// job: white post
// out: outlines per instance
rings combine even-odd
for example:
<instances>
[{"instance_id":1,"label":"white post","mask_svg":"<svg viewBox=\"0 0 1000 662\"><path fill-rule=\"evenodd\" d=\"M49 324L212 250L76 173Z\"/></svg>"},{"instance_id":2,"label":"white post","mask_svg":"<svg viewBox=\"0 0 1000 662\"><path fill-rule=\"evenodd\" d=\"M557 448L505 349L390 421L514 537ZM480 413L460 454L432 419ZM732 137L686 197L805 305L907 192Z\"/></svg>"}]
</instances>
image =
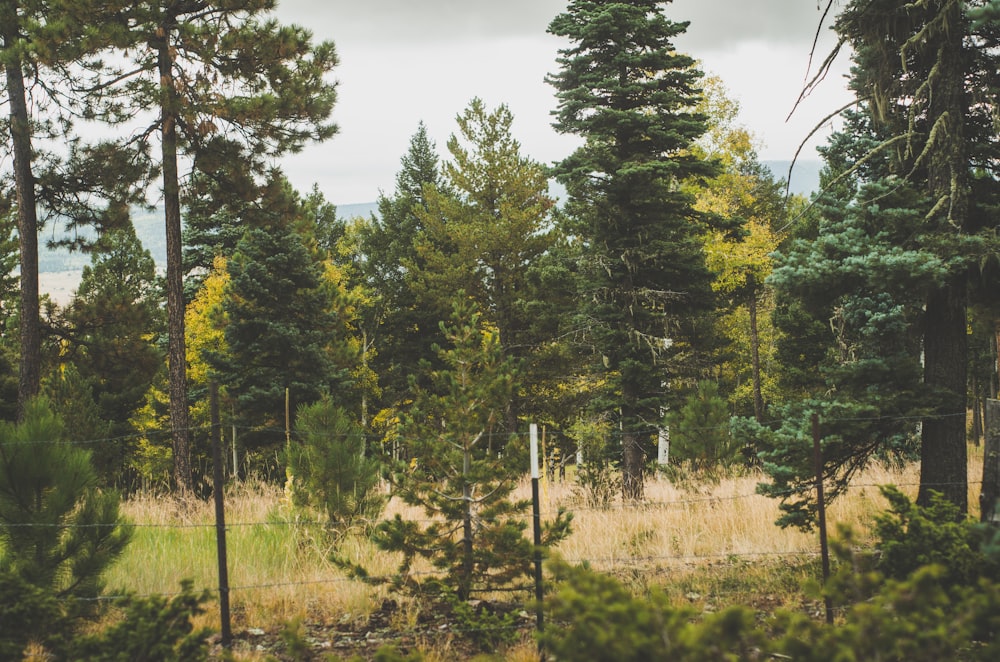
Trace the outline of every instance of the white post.
<instances>
[{"instance_id":1,"label":"white post","mask_svg":"<svg viewBox=\"0 0 1000 662\"><path fill-rule=\"evenodd\" d=\"M658 440L658 457L657 461L659 466L666 466L669 462L669 447L670 443L669 434L669 428L664 427L659 429Z\"/></svg>"},{"instance_id":2,"label":"white post","mask_svg":"<svg viewBox=\"0 0 1000 662\"><path fill-rule=\"evenodd\" d=\"M539 471L538 444L538 438L537 425L533 423L529 425L530 439L530 460L531 478L536 479L540 478Z\"/></svg>"}]
</instances>

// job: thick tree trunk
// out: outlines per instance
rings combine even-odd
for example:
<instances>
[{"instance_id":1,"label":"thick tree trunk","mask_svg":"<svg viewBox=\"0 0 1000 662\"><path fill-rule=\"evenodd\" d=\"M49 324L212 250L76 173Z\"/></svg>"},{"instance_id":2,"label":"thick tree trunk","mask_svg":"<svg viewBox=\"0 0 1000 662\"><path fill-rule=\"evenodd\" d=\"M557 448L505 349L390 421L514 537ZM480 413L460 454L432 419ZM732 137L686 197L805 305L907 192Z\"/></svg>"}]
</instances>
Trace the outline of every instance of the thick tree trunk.
<instances>
[{"instance_id":1,"label":"thick tree trunk","mask_svg":"<svg viewBox=\"0 0 1000 662\"><path fill-rule=\"evenodd\" d=\"M966 286L965 279L958 280L931 294L928 299L925 318L925 382L940 393L941 403L934 415L922 422L921 469L918 504L929 505L932 490L941 493L965 513L967 508L966 388L967 384Z\"/></svg>"},{"instance_id":2,"label":"thick tree trunk","mask_svg":"<svg viewBox=\"0 0 1000 662\"><path fill-rule=\"evenodd\" d=\"M918 503L928 505L932 491L940 492L967 514L967 457L966 434L967 390L967 275L958 275L928 297L925 313L924 349L925 353L925 383L940 394L941 400L935 416L924 422L922 430L921 471ZM928 93L928 121L934 123L934 131L941 136L933 146L928 167L928 189L932 200L948 202L940 214L947 213L947 219L936 219L943 232L962 231L967 224L968 206L968 157L965 142L965 118L968 108L965 91L966 75L962 24L962 2L948 2L941 8L943 25L953 27L941 35L935 67L938 71L934 83Z\"/></svg>"},{"instance_id":3,"label":"thick tree trunk","mask_svg":"<svg viewBox=\"0 0 1000 662\"><path fill-rule=\"evenodd\" d=\"M164 41L158 45L158 60L161 90L161 147L166 239L166 287L167 291L169 407L172 433L174 482L177 490L183 494L191 491L193 486L190 459L190 420L187 398L185 333L181 226L175 105L177 101L174 91L171 56L169 50L169 31L165 29Z\"/></svg>"},{"instance_id":4,"label":"thick tree trunk","mask_svg":"<svg viewBox=\"0 0 1000 662\"><path fill-rule=\"evenodd\" d=\"M984 522L997 523L1000 519L1000 515L997 511L997 504L1000 499L1000 401L989 399L986 404L986 413L985 418L986 432L982 484L980 499L980 520Z\"/></svg>"},{"instance_id":5,"label":"thick tree trunk","mask_svg":"<svg viewBox=\"0 0 1000 662\"><path fill-rule=\"evenodd\" d=\"M5 68L10 124L10 131L17 204L20 265L20 359L17 413L19 420L23 413L25 403L40 392L41 358L38 265L38 226L32 160L31 137L22 66L20 59L12 58ZM18 40L16 3L5 2L0 7L0 21L4 48L12 47Z\"/></svg>"}]
</instances>

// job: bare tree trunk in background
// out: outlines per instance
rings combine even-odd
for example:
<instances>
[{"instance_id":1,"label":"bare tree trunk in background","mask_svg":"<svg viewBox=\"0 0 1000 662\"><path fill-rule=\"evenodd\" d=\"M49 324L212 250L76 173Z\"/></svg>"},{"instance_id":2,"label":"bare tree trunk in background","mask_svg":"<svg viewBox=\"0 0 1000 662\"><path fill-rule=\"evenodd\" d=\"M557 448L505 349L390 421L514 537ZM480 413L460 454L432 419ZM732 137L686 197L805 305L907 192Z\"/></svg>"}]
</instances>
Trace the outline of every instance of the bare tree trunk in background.
<instances>
[{"instance_id":1,"label":"bare tree trunk in background","mask_svg":"<svg viewBox=\"0 0 1000 662\"><path fill-rule=\"evenodd\" d=\"M176 118L174 106L177 102L174 92L172 61L169 49L169 24L163 28L163 41L157 44L161 94L161 147L166 239L166 275L168 330L168 361L169 407L171 423L173 454L173 476L176 489L182 494L190 492L193 487L190 459L190 418L187 399L183 277Z\"/></svg>"},{"instance_id":2,"label":"bare tree trunk in background","mask_svg":"<svg viewBox=\"0 0 1000 662\"><path fill-rule=\"evenodd\" d=\"M10 123L10 132L17 203L20 265L20 357L17 414L20 420L26 402L40 392L41 359L38 263L38 227L32 159L31 136L21 58L14 58L5 67ZM5 49L12 47L19 40L16 2L3 2L0 6L0 31Z\"/></svg>"}]
</instances>

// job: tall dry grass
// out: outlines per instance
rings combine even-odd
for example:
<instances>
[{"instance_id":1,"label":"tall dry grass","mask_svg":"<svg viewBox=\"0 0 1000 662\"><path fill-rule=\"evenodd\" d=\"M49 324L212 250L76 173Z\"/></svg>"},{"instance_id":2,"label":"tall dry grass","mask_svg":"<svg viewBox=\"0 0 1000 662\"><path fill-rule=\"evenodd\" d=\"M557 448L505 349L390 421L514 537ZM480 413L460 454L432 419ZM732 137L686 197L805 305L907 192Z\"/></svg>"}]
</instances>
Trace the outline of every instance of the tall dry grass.
<instances>
[{"instance_id":1,"label":"tall dry grass","mask_svg":"<svg viewBox=\"0 0 1000 662\"><path fill-rule=\"evenodd\" d=\"M663 584L681 600L742 602L765 593L778 595L776 603L798 600L797 587L803 579L818 575L818 535L774 526L780 512L776 501L754 493L761 476L751 473L684 490L660 477L646 482L646 503L638 506L615 503L604 509L584 506L573 481L542 484L542 517L551 518L559 506L574 512L573 533L554 550L570 562L584 562L641 584ZM230 489L226 496L228 559L234 629L274 629L297 617L328 624L366 618L381 603L386 591L351 579L328 560L332 545L321 529L304 521L289 505L280 487L250 482ZM176 591L181 578L193 578L196 587L218 587L214 508L210 502L180 503L172 498L149 495L131 499L124 504L125 515L137 525L135 539L108 577L108 586L141 594L168 594ZM863 541L871 530L875 516L887 506L877 486L893 483L915 498L919 477L916 465L897 469L876 465L855 478L845 495L829 507L828 520L831 536L841 524L851 526ZM391 574L398 560L378 550L362 536L346 537L338 552L377 574ZM972 447L970 454L970 506L977 511L983 454ZM392 500L385 514L425 520L426 514ZM401 628L417 617L404 608L399 615ZM515 496L529 497L531 484L526 480ZM210 611L205 620L217 625L218 611Z\"/></svg>"}]
</instances>

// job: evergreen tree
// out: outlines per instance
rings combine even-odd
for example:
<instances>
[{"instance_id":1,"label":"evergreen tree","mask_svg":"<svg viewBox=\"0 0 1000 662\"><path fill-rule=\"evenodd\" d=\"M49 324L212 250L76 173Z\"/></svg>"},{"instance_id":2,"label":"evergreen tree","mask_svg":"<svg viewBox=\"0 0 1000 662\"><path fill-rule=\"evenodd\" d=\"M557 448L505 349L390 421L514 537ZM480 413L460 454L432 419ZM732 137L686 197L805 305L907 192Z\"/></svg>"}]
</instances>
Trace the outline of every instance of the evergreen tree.
<instances>
[{"instance_id":1,"label":"evergreen tree","mask_svg":"<svg viewBox=\"0 0 1000 662\"><path fill-rule=\"evenodd\" d=\"M586 143L556 167L557 178L566 185L570 198L566 209L575 222L570 231L584 241L584 290L580 293L593 344L609 386L603 408L618 415L623 449L623 493L632 500L642 497L644 458L669 399L667 383L678 375L680 350L691 356L697 316L713 308L711 281L700 238L705 228L702 216L693 209L693 195L679 184L715 174L715 165L698 157L692 150L693 142L706 130L705 117L697 112L699 74L692 59L677 52L672 42L687 26L666 19L661 1L647 0L624 2L572 0L566 12L553 19L548 31L571 40L572 45L560 51L561 72L548 78L557 90L556 130L581 136Z\"/></svg>"},{"instance_id":2,"label":"evergreen tree","mask_svg":"<svg viewBox=\"0 0 1000 662\"><path fill-rule=\"evenodd\" d=\"M328 395L315 403L301 407L296 417L295 436L286 450L288 471L291 478L292 500L298 506L307 506L323 512L326 517L326 524L338 537L344 535L352 526L370 524L380 515L386 500L380 492L380 466L377 460L366 456L366 442L364 430L352 420L344 409L335 405Z\"/></svg>"},{"instance_id":3,"label":"evergreen tree","mask_svg":"<svg viewBox=\"0 0 1000 662\"><path fill-rule=\"evenodd\" d=\"M58 598L96 598L103 589L101 575L122 553L131 536L131 528L124 523L119 513L117 495L96 490L96 477L87 451L67 442L63 423L42 397L29 402L23 421L17 425L0 423L0 573L15 573L31 584Z\"/></svg>"},{"instance_id":4,"label":"evergreen tree","mask_svg":"<svg viewBox=\"0 0 1000 662\"><path fill-rule=\"evenodd\" d=\"M74 79L80 70L76 65L93 62L93 55L109 45L107 34L90 28L90 14L69 2L3 0L0 4L0 64L4 71L0 91L9 115L3 129L9 140L3 143L12 171L18 233L20 282L18 411L39 392L42 374L42 348L38 270L38 237L45 211L71 219L84 209L90 217L103 218L108 211L92 212L90 196L109 186L118 190L110 196L116 199L123 192L120 183L130 178L122 173L119 158L106 161L100 169L93 167L96 159L90 158L97 152L106 157L110 151L120 153L118 147L79 148L79 140L73 136L73 121L86 114L86 94L74 89ZM69 145L70 156L55 155L45 145ZM51 186L49 180L55 179L65 186Z\"/></svg>"},{"instance_id":5,"label":"evergreen tree","mask_svg":"<svg viewBox=\"0 0 1000 662\"><path fill-rule=\"evenodd\" d=\"M86 385L95 408L96 419L104 422L102 437L118 437L118 449L102 449L100 467L101 478L108 482L118 481L131 453L123 441L133 430L130 420L145 401L147 393L161 369L163 356L158 340L163 330L162 296L153 258L141 245L130 223L119 229L108 230L96 240L90 265L84 268L75 296L66 309L55 319L52 331L61 341L59 359L63 374L53 380L60 383L66 380L65 366L72 365L78 379ZM82 412L89 409L74 398L70 398ZM64 416L77 415L66 411L61 407ZM73 426L79 433L85 428Z\"/></svg>"},{"instance_id":6,"label":"evergreen tree","mask_svg":"<svg viewBox=\"0 0 1000 662\"><path fill-rule=\"evenodd\" d=\"M426 127L421 123L411 138L408 151L402 158L393 196L379 194L377 214L359 228L358 251L362 258L359 273L374 297L363 324L367 342L375 348L369 362L377 376L381 390L380 409L390 410L409 398L409 376L416 373L421 360L433 360L429 347L440 340L438 323L442 316L417 304L413 288L414 270L423 266L414 245L424 228L420 212L426 207L425 187L442 190L443 185L434 144L427 135Z\"/></svg>"},{"instance_id":7,"label":"evergreen tree","mask_svg":"<svg viewBox=\"0 0 1000 662\"><path fill-rule=\"evenodd\" d=\"M230 279L223 298L225 353L211 352L209 362L235 403L237 419L243 424L259 429L259 434L247 443L258 447L272 445L284 439L285 389L289 392L291 413L300 405L313 403L326 393L336 392L345 380L345 359L336 353L345 351L346 322L338 314L336 287L326 278L322 259L306 245L308 241L295 227L299 207L296 195L280 177L270 188L260 217L252 220L227 264Z\"/></svg>"},{"instance_id":8,"label":"evergreen tree","mask_svg":"<svg viewBox=\"0 0 1000 662\"><path fill-rule=\"evenodd\" d=\"M136 134L147 140L158 134L167 244L166 282L170 413L173 441L175 485L183 491L191 488L189 417L185 367L184 301L180 193L182 154L199 159L221 144L238 144L247 158L240 162L248 173L261 172L268 158L299 149L306 141L330 138L337 128L328 120L335 98L335 84L325 78L337 61L332 42L313 45L310 32L298 26L282 26L266 15L275 5L273 0L186 2L155 0L143 2L86 2L92 21L118 48L91 80L80 81L90 93L88 112L109 122L128 123L152 107L157 111L153 124Z\"/></svg>"},{"instance_id":9,"label":"evergreen tree","mask_svg":"<svg viewBox=\"0 0 1000 662\"><path fill-rule=\"evenodd\" d=\"M827 350L813 369L822 380L812 385L808 398L774 410L781 427L764 435L761 457L773 482L762 489L785 500L783 523L808 526L814 506L811 495L814 479L809 414L821 415L825 472L830 481L827 493L832 499L844 489L850 477L874 459L904 454L911 449L916 422L930 408L932 392L921 381L919 321L922 315L924 291L947 278L948 265L923 245L923 236L913 230L922 222L928 207L920 192L893 180L864 185L858 199L837 215L832 214L821 220L818 238L812 241L799 240L778 258L772 281L780 297L792 297L812 319L826 319L825 339Z\"/></svg>"},{"instance_id":10,"label":"evergreen tree","mask_svg":"<svg viewBox=\"0 0 1000 662\"><path fill-rule=\"evenodd\" d=\"M919 501L928 504L932 491L940 491L961 510L966 509L966 462L967 310L970 286L980 282L996 263L994 202L997 188L989 170L996 154L995 133L988 123L992 105L976 99L994 97L998 82L994 45L997 34L970 31L962 3L950 0L912 5L881 1L848 3L835 25L839 35L856 53L851 85L860 100L859 111L847 114L845 127L825 151L828 169L825 192L817 201L819 224L812 239L798 242L785 251L773 280L777 289L792 295L783 323L795 322L819 343L795 353L813 357L814 376L803 374L800 383L811 394L803 404L786 410L763 458L774 482L765 490L787 497L785 523L807 524L807 446L804 435L809 411L823 415L825 471L836 495L851 475L873 458L910 449L916 420L920 420L921 483Z\"/></svg>"},{"instance_id":11,"label":"evergreen tree","mask_svg":"<svg viewBox=\"0 0 1000 662\"><path fill-rule=\"evenodd\" d=\"M499 434L499 423L514 382L513 360L503 356L496 332L485 328L475 305L459 299L450 322L441 324L450 346L437 349L443 368L430 373L431 388L414 386L414 403L402 418L398 432L406 459L392 468L393 491L407 504L422 508L431 523L425 524L396 517L377 526L374 540L382 549L403 553L399 575L419 588L434 582L419 582L408 576L415 557L428 558L435 567L446 572L445 584L453 588L460 600L467 600L473 591L504 587L513 579L530 575L533 548L525 534L527 501L510 499L529 462L523 439L511 438L502 452L493 435ZM546 545L556 542L568 534L569 520L561 512L546 534Z\"/></svg>"},{"instance_id":12,"label":"evergreen tree","mask_svg":"<svg viewBox=\"0 0 1000 662\"><path fill-rule=\"evenodd\" d=\"M549 223L549 211L555 202L547 196L548 181L541 165L521 155L520 145L511 134L513 116L505 105L489 112L480 99L474 99L458 117L459 133L451 136L447 146L452 159L444 164L445 190L425 189L425 208L416 210L424 228L414 244L422 265L409 264L419 304L426 310L438 311L440 319L446 317L445 303L461 290L477 303L485 318L496 327L501 352L525 364L537 339L531 336L532 326L527 313L532 302L542 298L542 293L532 289L528 273L540 256L553 245L555 236ZM503 425L509 434L517 431L520 395L515 390L505 408Z\"/></svg>"},{"instance_id":13,"label":"evergreen tree","mask_svg":"<svg viewBox=\"0 0 1000 662\"><path fill-rule=\"evenodd\" d=\"M670 445L671 460L679 464L688 463L689 467L696 472L709 473L721 468L728 468L742 460L739 443L730 435L728 413L725 400L720 396L718 385L711 381L701 381L682 407L668 414L667 422L670 432Z\"/></svg>"}]
</instances>

